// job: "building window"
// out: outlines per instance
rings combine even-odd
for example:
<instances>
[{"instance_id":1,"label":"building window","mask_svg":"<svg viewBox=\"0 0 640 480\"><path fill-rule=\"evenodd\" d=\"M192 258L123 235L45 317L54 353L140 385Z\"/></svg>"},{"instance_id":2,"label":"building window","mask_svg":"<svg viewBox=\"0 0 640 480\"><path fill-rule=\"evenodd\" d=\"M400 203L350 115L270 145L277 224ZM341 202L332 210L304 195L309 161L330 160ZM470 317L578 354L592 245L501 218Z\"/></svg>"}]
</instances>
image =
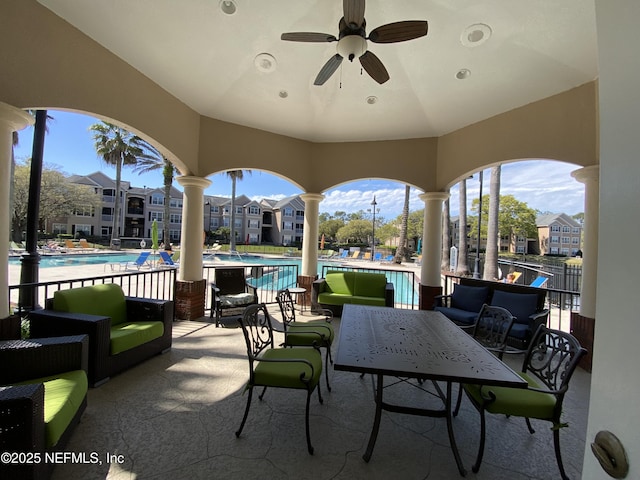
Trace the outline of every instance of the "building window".
<instances>
[{"instance_id":1,"label":"building window","mask_svg":"<svg viewBox=\"0 0 640 480\"><path fill-rule=\"evenodd\" d=\"M169 232L170 241L178 241L180 238L180 230L171 229Z\"/></svg>"},{"instance_id":2,"label":"building window","mask_svg":"<svg viewBox=\"0 0 640 480\"><path fill-rule=\"evenodd\" d=\"M67 232L67 225L65 224L57 223L53 223L52 228L52 233L57 234L66 234Z\"/></svg>"},{"instance_id":3,"label":"building window","mask_svg":"<svg viewBox=\"0 0 640 480\"><path fill-rule=\"evenodd\" d=\"M224 217L226 218L223 218L223 226L225 227L229 227L230 225L230 219L228 217Z\"/></svg>"},{"instance_id":4,"label":"building window","mask_svg":"<svg viewBox=\"0 0 640 480\"><path fill-rule=\"evenodd\" d=\"M236 214L242 214L243 212L243 207L241 206L236 206Z\"/></svg>"},{"instance_id":5,"label":"building window","mask_svg":"<svg viewBox=\"0 0 640 480\"><path fill-rule=\"evenodd\" d=\"M286 246L291 244L292 242L292 236L290 235L283 235L283 245Z\"/></svg>"},{"instance_id":6,"label":"building window","mask_svg":"<svg viewBox=\"0 0 640 480\"><path fill-rule=\"evenodd\" d=\"M572 233L575 234L580 234L580 229L579 227L575 227L572 229Z\"/></svg>"},{"instance_id":7,"label":"building window","mask_svg":"<svg viewBox=\"0 0 640 480\"><path fill-rule=\"evenodd\" d=\"M83 206L76 208L73 213L76 216L86 217L90 217L93 216L93 207L90 206L82 207Z\"/></svg>"},{"instance_id":8,"label":"building window","mask_svg":"<svg viewBox=\"0 0 640 480\"><path fill-rule=\"evenodd\" d=\"M249 207L249 214L254 215L259 215L260 213L260 208L257 206L253 205Z\"/></svg>"},{"instance_id":9,"label":"building window","mask_svg":"<svg viewBox=\"0 0 640 480\"><path fill-rule=\"evenodd\" d=\"M211 206L211 212L214 213L219 213L220 209L219 206Z\"/></svg>"},{"instance_id":10,"label":"building window","mask_svg":"<svg viewBox=\"0 0 640 480\"><path fill-rule=\"evenodd\" d=\"M558 236L551 236L550 241L550 243L554 243L555 244L559 243L560 239L560 237Z\"/></svg>"},{"instance_id":11,"label":"building window","mask_svg":"<svg viewBox=\"0 0 640 480\"><path fill-rule=\"evenodd\" d=\"M552 224L554 225L551 225L551 231L554 232L560 232L560 225L556 224Z\"/></svg>"},{"instance_id":12,"label":"building window","mask_svg":"<svg viewBox=\"0 0 640 480\"><path fill-rule=\"evenodd\" d=\"M525 253L525 250L524 246L520 245L519 245L517 246L516 247L516 253Z\"/></svg>"},{"instance_id":13,"label":"building window","mask_svg":"<svg viewBox=\"0 0 640 480\"><path fill-rule=\"evenodd\" d=\"M249 234L249 243L255 244L259 243L259 238L258 234L252 233L253 234Z\"/></svg>"},{"instance_id":14,"label":"building window","mask_svg":"<svg viewBox=\"0 0 640 480\"><path fill-rule=\"evenodd\" d=\"M151 199L150 204L153 205L164 205L164 196L160 194L156 193L156 194L151 195Z\"/></svg>"},{"instance_id":15,"label":"building window","mask_svg":"<svg viewBox=\"0 0 640 480\"><path fill-rule=\"evenodd\" d=\"M182 199L175 199L171 198L170 201L170 207L173 208L182 208L183 204Z\"/></svg>"},{"instance_id":16,"label":"building window","mask_svg":"<svg viewBox=\"0 0 640 480\"><path fill-rule=\"evenodd\" d=\"M108 227L105 226L101 227L101 236L103 237L107 237L111 235L112 227Z\"/></svg>"},{"instance_id":17,"label":"building window","mask_svg":"<svg viewBox=\"0 0 640 480\"><path fill-rule=\"evenodd\" d=\"M566 255L568 256L569 254L569 249L567 248L562 248L561 253L561 254Z\"/></svg>"},{"instance_id":18,"label":"building window","mask_svg":"<svg viewBox=\"0 0 640 480\"><path fill-rule=\"evenodd\" d=\"M176 223L180 224L181 222L182 215L180 214L170 214L170 223Z\"/></svg>"},{"instance_id":19,"label":"building window","mask_svg":"<svg viewBox=\"0 0 640 480\"><path fill-rule=\"evenodd\" d=\"M291 221L287 222L283 222L283 230L293 230L293 222L289 222Z\"/></svg>"},{"instance_id":20,"label":"building window","mask_svg":"<svg viewBox=\"0 0 640 480\"><path fill-rule=\"evenodd\" d=\"M565 233L569 233L571 230L572 229L568 226L563 226L562 228L562 232Z\"/></svg>"},{"instance_id":21,"label":"building window","mask_svg":"<svg viewBox=\"0 0 640 480\"><path fill-rule=\"evenodd\" d=\"M570 242L570 237L563 236L562 239L562 243L565 244L569 244Z\"/></svg>"},{"instance_id":22,"label":"building window","mask_svg":"<svg viewBox=\"0 0 640 480\"><path fill-rule=\"evenodd\" d=\"M573 244L579 244L580 242L580 238L578 237L572 237L571 242Z\"/></svg>"},{"instance_id":23,"label":"building window","mask_svg":"<svg viewBox=\"0 0 640 480\"><path fill-rule=\"evenodd\" d=\"M81 224L77 224L75 227L75 232L77 233L81 232L85 234L86 235L91 235L91 225Z\"/></svg>"},{"instance_id":24,"label":"building window","mask_svg":"<svg viewBox=\"0 0 640 480\"><path fill-rule=\"evenodd\" d=\"M552 247L550 250L550 254L558 254L559 252L559 251L558 247Z\"/></svg>"},{"instance_id":25,"label":"building window","mask_svg":"<svg viewBox=\"0 0 640 480\"><path fill-rule=\"evenodd\" d=\"M255 229L260 228L259 221L260 220L249 220L248 223L248 227L251 228Z\"/></svg>"},{"instance_id":26,"label":"building window","mask_svg":"<svg viewBox=\"0 0 640 480\"><path fill-rule=\"evenodd\" d=\"M293 210L291 207L287 207L283 209L283 216L286 217L292 217L293 215Z\"/></svg>"},{"instance_id":27,"label":"building window","mask_svg":"<svg viewBox=\"0 0 640 480\"><path fill-rule=\"evenodd\" d=\"M235 218L235 227L236 231L242 228L243 224L242 226L243 222L242 219Z\"/></svg>"},{"instance_id":28,"label":"building window","mask_svg":"<svg viewBox=\"0 0 640 480\"><path fill-rule=\"evenodd\" d=\"M163 220L163 212L149 212L150 214L150 221L156 220L158 222L162 222Z\"/></svg>"},{"instance_id":29,"label":"building window","mask_svg":"<svg viewBox=\"0 0 640 480\"><path fill-rule=\"evenodd\" d=\"M523 243L526 242L526 237L522 236L518 236L517 238L517 242L519 243Z\"/></svg>"},{"instance_id":30,"label":"building window","mask_svg":"<svg viewBox=\"0 0 640 480\"><path fill-rule=\"evenodd\" d=\"M210 227L210 229L217 229L219 225L219 219L217 218L211 218Z\"/></svg>"}]
</instances>

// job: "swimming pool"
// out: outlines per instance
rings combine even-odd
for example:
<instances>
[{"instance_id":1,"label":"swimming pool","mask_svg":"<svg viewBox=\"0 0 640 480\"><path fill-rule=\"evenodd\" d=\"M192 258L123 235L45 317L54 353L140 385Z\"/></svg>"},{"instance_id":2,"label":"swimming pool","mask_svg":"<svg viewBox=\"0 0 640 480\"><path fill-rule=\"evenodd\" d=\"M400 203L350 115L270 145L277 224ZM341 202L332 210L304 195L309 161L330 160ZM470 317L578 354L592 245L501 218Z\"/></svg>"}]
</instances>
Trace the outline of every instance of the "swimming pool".
<instances>
[{"instance_id":1,"label":"swimming pool","mask_svg":"<svg viewBox=\"0 0 640 480\"><path fill-rule=\"evenodd\" d=\"M47 268L69 266L76 266L102 264L125 262L133 262L138 258L139 254L112 254L108 253L98 254L80 254L74 253L72 254L48 255L41 256L39 264L39 268ZM9 257L9 265L21 263L20 257Z\"/></svg>"}]
</instances>

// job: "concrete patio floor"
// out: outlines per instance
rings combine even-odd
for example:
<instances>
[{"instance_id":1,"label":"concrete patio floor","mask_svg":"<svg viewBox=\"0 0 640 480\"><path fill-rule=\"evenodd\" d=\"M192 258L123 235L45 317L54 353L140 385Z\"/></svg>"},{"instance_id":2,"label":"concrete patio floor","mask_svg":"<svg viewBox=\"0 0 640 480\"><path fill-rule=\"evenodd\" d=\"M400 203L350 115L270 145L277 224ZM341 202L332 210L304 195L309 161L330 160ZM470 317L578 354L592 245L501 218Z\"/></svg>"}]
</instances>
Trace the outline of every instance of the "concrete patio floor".
<instances>
[{"instance_id":1,"label":"concrete patio floor","mask_svg":"<svg viewBox=\"0 0 640 480\"><path fill-rule=\"evenodd\" d=\"M307 454L304 423L305 392L270 389L261 402L255 394L247 423L240 438L233 434L239 426L246 402L242 389L249 375L245 344L240 328L218 328L206 322L183 321L174 323L174 340L171 352L153 358L113 378L105 384L89 391L87 408L67 447L70 452L97 452L102 464L58 464L52 479L265 479L460 479L450 448L444 419L419 417L383 412L380 433L369 464L362 459L373 421L374 403L371 379L351 373L330 370L331 392L327 391L323 378L321 385L324 404L319 404L317 394L312 395L310 424L314 455ZM533 422L537 434L529 435L524 419L489 416L487 442L482 468L477 475L471 472L479 439L479 416L465 397L459 416L454 419L455 435L470 479L554 479L559 477L553 449L552 433L547 422ZM565 401L564 419L570 425L560 433L566 473L573 479L580 479L584 449L591 375L578 368ZM430 396L410 386L401 386L393 394L423 406ZM507 361L517 370L518 358ZM339 330L339 319L334 319L334 327Z\"/></svg>"}]
</instances>

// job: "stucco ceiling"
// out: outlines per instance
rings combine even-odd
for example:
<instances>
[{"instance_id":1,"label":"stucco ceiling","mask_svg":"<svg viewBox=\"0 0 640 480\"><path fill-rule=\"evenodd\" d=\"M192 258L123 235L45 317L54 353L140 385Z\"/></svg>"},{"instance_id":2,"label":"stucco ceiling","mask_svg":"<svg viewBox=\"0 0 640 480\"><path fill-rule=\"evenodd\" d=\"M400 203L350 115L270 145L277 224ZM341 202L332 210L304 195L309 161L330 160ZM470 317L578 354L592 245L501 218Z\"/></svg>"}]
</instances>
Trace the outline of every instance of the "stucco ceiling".
<instances>
[{"instance_id":1,"label":"stucco ceiling","mask_svg":"<svg viewBox=\"0 0 640 480\"><path fill-rule=\"evenodd\" d=\"M343 6L341 0L234 0L236 11L231 16L222 12L221 0L38 0L42 4L133 66L202 115L298 138L320 142L394 139L439 136L495 115L592 81L597 77L595 17L593 0L367 0L365 15L368 33L377 26L403 20L428 20L428 36L397 44L368 44L368 48L380 58L390 74L390 80L380 86L368 76L357 61L344 63L322 87L312 85L321 67L336 51L336 43L295 43L280 40L281 33L298 31L323 32L337 36ZM255 58L264 52L275 58L274 70L265 72ZM484 38L475 44L468 40L479 37L477 24L486 25ZM463 80L455 78L463 68L471 73Z\"/></svg>"}]
</instances>

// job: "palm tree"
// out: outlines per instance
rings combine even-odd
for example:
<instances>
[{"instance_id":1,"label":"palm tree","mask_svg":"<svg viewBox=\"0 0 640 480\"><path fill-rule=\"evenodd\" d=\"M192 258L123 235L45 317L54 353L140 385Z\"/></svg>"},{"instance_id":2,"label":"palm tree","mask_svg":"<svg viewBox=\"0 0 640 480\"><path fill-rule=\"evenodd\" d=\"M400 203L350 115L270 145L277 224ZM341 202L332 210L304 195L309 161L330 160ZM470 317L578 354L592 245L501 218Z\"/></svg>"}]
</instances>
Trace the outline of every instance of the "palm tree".
<instances>
[{"instance_id":1,"label":"palm tree","mask_svg":"<svg viewBox=\"0 0 640 480\"><path fill-rule=\"evenodd\" d=\"M500 186L501 166L499 165L491 168L490 188L490 192L488 214L487 239L485 252L483 280L494 280L498 278L498 247L499 241L498 222L499 208Z\"/></svg>"},{"instance_id":2,"label":"palm tree","mask_svg":"<svg viewBox=\"0 0 640 480\"><path fill-rule=\"evenodd\" d=\"M398 264L409 260L409 254L407 244L408 219L409 215L409 208L410 186L406 184L405 189L405 195L401 221L401 226L399 242L399 246L396 252L395 261Z\"/></svg>"},{"instance_id":3,"label":"palm tree","mask_svg":"<svg viewBox=\"0 0 640 480\"><path fill-rule=\"evenodd\" d=\"M119 236L119 224L121 204L120 194L121 186L121 174L123 166L136 165L139 160L147 159L151 156L147 151L148 145L142 138L118 126L103 121L103 122L91 125L88 129L93 132L94 145L97 153L107 165L115 166L116 170L115 200L111 239L111 245Z\"/></svg>"},{"instance_id":4,"label":"palm tree","mask_svg":"<svg viewBox=\"0 0 640 480\"><path fill-rule=\"evenodd\" d=\"M461 276L465 276L469 274L467 256L468 254L467 249L467 205L466 182L466 178L460 182L459 193L459 236L458 257L456 275Z\"/></svg>"},{"instance_id":5,"label":"palm tree","mask_svg":"<svg viewBox=\"0 0 640 480\"><path fill-rule=\"evenodd\" d=\"M231 212L230 239L230 251L236 251L235 212L236 184L237 180L242 180L245 172L249 174L252 172L249 170L232 170L226 172L228 178L230 178L232 182Z\"/></svg>"},{"instance_id":6,"label":"palm tree","mask_svg":"<svg viewBox=\"0 0 640 480\"><path fill-rule=\"evenodd\" d=\"M448 197L444 202L444 206L442 218L443 225L442 226L442 245L441 266L441 270L448 272L450 267L450 202Z\"/></svg>"},{"instance_id":7,"label":"palm tree","mask_svg":"<svg viewBox=\"0 0 640 480\"><path fill-rule=\"evenodd\" d=\"M163 177L164 197L164 209L163 234L162 239L166 249L170 249L170 235L169 231L170 215L170 204L171 192L174 176L179 173L176 167L165 157L152 146L148 144L149 158L144 158L139 160L133 171L141 174L148 173L162 168Z\"/></svg>"}]
</instances>

